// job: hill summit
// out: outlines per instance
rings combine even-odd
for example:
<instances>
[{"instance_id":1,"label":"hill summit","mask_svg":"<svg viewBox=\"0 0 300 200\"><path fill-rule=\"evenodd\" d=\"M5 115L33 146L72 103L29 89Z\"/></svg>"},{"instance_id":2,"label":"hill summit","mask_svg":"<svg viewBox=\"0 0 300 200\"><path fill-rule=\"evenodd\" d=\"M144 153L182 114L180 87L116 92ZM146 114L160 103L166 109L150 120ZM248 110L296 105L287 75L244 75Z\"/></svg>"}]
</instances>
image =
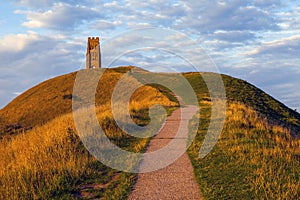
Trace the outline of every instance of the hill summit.
<instances>
[{"instance_id":1,"label":"hill summit","mask_svg":"<svg viewBox=\"0 0 300 200\"><path fill-rule=\"evenodd\" d=\"M21 94L6 106L0 110L0 133L12 133L16 130L22 131L30 129L38 125L42 125L55 118L64 114L72 112L72 98L73 87L77 72L69 73L43 82ZM239 102L251 107L267 118L275 123L278 123L295 128L300 126L300 114L289 108L261 90L243 80L238 79L225 75L221 75L224 83L228 102ZM130 66L128 67L120 67L105 70L105 73L99 83L96 95L96 105L102 105L108 103L113 90L113 87L121 77L125 73L133 69L146 72L140 68ZM200 99L210 99L210 96L206 84L199 73L192 72L183 74L191 84ZM158 87L153 85L150 87Z\"/></svg>"}]
</instances>

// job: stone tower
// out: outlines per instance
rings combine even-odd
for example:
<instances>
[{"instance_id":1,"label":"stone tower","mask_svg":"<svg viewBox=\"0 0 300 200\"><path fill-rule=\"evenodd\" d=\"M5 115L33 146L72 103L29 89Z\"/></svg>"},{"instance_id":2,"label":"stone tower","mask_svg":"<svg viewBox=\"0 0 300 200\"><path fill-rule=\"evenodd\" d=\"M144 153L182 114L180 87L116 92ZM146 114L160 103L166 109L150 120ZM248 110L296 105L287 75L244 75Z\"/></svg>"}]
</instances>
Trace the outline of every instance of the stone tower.
<instances>
[{"instance_id":1,"label":"stone tower","mask_svg":"<svg viewBox=\"0 0 300 200\"><path fill-rule=\"evenodd\" d=\"M95 37L88 37L87 49L86 56L86 67L87 69L96 68L101 68L101 57L100 46L99 37L93 38Z\"/></svg>"}]
</instances>

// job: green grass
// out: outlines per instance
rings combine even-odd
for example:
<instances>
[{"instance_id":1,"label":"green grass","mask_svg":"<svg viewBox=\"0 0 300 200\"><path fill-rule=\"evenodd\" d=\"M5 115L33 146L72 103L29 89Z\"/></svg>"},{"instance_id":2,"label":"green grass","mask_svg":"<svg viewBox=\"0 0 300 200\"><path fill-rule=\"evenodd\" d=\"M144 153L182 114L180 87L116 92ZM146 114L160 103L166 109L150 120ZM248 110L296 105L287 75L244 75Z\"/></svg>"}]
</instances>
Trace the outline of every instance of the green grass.
<instances>
[{"instance_id":1,"label":"green grass","mask_svg":"<svg viewBox=\"0 0 300 200\"><path fill-rule=\"evenodd\" d=\"M235 103L242 103L254 109L262 115L275 123L280 123L283 125L287 125L293 128L298 129L300 126L300 114L289 108L283 104L261 90L253 85L247 82L240 79L234 78L227 75L221 75L224 85L226 93L227 101ZM201 100L210 100L209 92L203 79L200 75L204 73L194 73L185 73L184 75L191 84ZM214 76L218 76L218 74L210 73L205 73ZM209 82L209 84L214 84L213 82Z\"/></svg>"},{"instance_id":2,"label":"green grass","mask_svg":"<svg viewBox=\"0 0 300 200\"><path fill-rule=\"evenodd\" d=\"M300 114L289 108L269 95L264 92L248 82L225 75L222 75L227 95L227 97L230 101L239 102L251 107L260 113L277 123L281 123L282 125L287 124L292 125L299 129L300 125Z\"/></svg>"},{"instance_id":3,"label":"green grass","mask_svg":"<svg viewBox=\"0 0 300 200\"><path fill-rule=\"evenodd\" d=\"M274 125L270 125L267 120L258 115L256 111L241 104L232 103L228 107L226 125L218 142L212 151L203 159L198 158L199 151L206 134L208 126L208 119L210 116L210 106L202 104L202 108L200 115L200 128L194 142L188 150L194 168L194 172L202 194L205 199L298 199L300 196L300 184L299 180L300 174L300 160L296 159L299 154L300 144L300 140L291 137L289 130L281 126Z\"/></svg>"},{"instance_id":4,"label":"green grass","mask_svg":"<svg viewBox=\"0 0 300 200\"><path fill-rule=\"evenodd\" d=\"M222 74L228 103L226 124L218 142L212 151L204 159L199 159L198 156L201 145L206 135L211 115L210 97L205 83L198 73L186 73L185 75L197 93L200 104L200 119L193 120L199 120L200 126L195 140L188 150L194 168L194 172L202 194L205 199L300 199L300 166L299 151L300 147L299 132L299 114L295 112L254 86L242 80L236 79Z\"/></svg>"}]
</instances>

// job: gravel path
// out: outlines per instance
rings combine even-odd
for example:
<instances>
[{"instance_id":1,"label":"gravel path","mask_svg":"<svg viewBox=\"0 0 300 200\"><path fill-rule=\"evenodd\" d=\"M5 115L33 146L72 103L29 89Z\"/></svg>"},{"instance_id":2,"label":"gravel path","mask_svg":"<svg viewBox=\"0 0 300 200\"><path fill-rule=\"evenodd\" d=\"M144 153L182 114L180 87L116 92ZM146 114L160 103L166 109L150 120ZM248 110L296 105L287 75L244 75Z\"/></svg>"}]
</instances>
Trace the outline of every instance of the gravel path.
<instances>
[{"instance_id":1,"label":"gravel path","mask_svg":"<svg viewBox=\"0 0 300 200\"><path fill-rule=\"evenodd\" d=\"M160 199L200 199L200 192L193 173L193 169L187 153L184 151L183 155L170 165L162 169L147 173L139 173L137 182L132 192L129 197L130 200L143 199L151 199L155 200ZM162 160L170 159L186 146L186 140L188 132L188 123L192 116L198 111L198 107L194 106L189 106L176 110L168 117L164 126L150 142L146 152L147 153L153 152L173 142L175 144L168 149L168 155L163 155L157 161L157 166ZM154 164L153 161L149 161L144 157L139 169L146 169ZM180 121L182 118L181 127L180 125Z\"/></svg>"}]
</instances>

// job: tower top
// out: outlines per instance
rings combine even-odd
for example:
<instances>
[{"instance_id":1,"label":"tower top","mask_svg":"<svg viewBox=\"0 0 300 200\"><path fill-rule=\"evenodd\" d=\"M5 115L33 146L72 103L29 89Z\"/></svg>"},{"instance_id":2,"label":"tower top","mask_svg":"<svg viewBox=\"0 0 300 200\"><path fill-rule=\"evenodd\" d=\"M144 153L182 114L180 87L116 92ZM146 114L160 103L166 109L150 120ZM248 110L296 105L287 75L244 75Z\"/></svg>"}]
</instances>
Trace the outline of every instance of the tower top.
<instances>
[{"instance_id":1,"label":"tower top","mask_svg":"<svg viewBox=\"0 0 300 200\"><path fill-rule=\"evenodd\" d=\"M88 37L88 47L87 45L88 50L90 50L94 49L101 44L100 43L99 37Z\"/></svg>"}]
</instances>

